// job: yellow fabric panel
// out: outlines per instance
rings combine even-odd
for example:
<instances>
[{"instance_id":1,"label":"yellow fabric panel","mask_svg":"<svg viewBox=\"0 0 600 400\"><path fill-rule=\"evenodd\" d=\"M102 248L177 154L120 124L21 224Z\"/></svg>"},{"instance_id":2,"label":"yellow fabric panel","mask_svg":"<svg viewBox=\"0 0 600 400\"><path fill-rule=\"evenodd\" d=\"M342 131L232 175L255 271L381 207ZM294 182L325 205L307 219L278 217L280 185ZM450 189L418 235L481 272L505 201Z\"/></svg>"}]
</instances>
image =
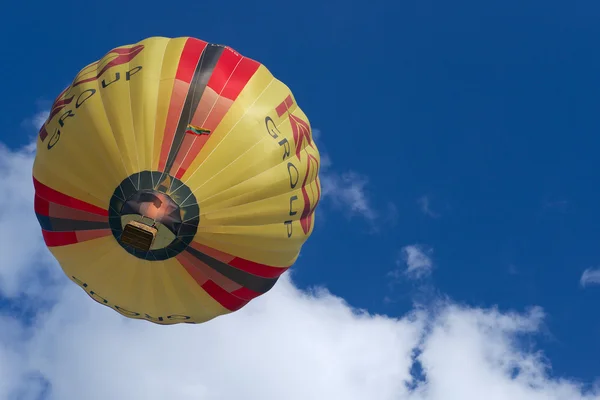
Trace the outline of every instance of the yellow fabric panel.
<instances>
[{"instance_id":1,"label":"yellow fabric panel","mask_svg":"<svg viewBox=\"0 0 600 400\"><path fill-rule=\"evenodd\" d=\"M208 295L193 279L175 258L158 262L146 261L133 257L118 245L112 236L65 246L51 248L52 253L60 262L65 274L101 304L110 307L127 316L141 318L145 317L157 321L158 317L164 317L162 323L169 323L168 316L174 314L192 317L186 322L202 322L229 312ZM132 313L140 313L137 317Z\"/></svg>"},{"instance_id":2,"label":"yellow fabric panel","mask_svg":"<svg viewBox=\"0 0 600 400\"><path fill-rule=\"evenodd\" d=\"M163 54L163 58L161 64L161 69L158 94L159 102L154 115L155 121L153 148L153 156L152 169L157 170L160 157L161 146L163 139L172 92L174 87L178 64L180 58L187 38L176 38L170 40Z\"/></svg>"}]
</instances>

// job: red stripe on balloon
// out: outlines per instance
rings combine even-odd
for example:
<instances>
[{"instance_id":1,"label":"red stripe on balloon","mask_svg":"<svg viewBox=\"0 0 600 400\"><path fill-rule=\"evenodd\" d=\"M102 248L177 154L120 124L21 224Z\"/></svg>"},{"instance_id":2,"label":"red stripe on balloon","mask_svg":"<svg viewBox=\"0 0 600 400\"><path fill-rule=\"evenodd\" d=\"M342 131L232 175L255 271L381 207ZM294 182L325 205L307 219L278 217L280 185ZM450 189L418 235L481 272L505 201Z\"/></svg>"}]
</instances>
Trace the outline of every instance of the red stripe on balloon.
<instances>
[{"instance_id":1,"label":"red stripe on balloon","mask_svg":"<svg viewBox=\"0 0 600 400\"><path fill-rule=\"evenodd\" d=\"M231 311L235 311L238 310L248 303L248 301L239 298L228 292L219 286L211 280L207 280L201 287L214 299L225 308Z\"/></svg>"},{"instance_id":2,"label":"red stripe on balloon","mask_svg":"<svg viewBox=\"0 0 600 400\"><path fill-rule=\"evenodd\" d=\"M45 200L54 203L75 209L103 216L108 216L108 212L107 210L88 203L69 196L59 192L41 183L34 176L33 180L34 182L35 194Z\"/></svg>"},{"instance_id":3,"label":"red stripe on balloon","mask_svg":"<svg viewBox=\"0 0 600 400\"><path fill-rule=\"evenodd\" d=\"M39 137L42 142L47 138L48 134L48 133L46 129L45 122L44 125L40 128L39 133Z\"/></svg>"},{"instance_id":4,"label":"red stripe on balloon","mask_svg":"<svg viewBox=\"0 0 600 400\"><path fill-rule=\"evenodd\" d=\"M42 234L45 242L48 247L59 247L79 243L104 237L112 235L112 231L109 229L99 229L100 230L72 231L50 231L42 230Z\"/></svg>"},{"instance_id":5,"label":"red stripe on balloon","mask_svg":"<svg viewBox=\"0 0 600 400\"><path fill-rule=\"evenodd\" d=\"M237 257L228 263L231 266L249 273L262 277L269 278L273 278L278 277L286 271L290 267L275 267L257 263L252 261L247 260L242 258Z\"/></svg>"},{"instance_id":6,"label":"red stripe on balloon","mask_svg":"<svg viewBox=\"0 0 600 400\"><path fill-rule=\"evenodd\" d=\"M47 217L68 219L84 221L90 221L103 222L107 220L106 216L96 214L80 210L52 202L50 202L36 194L34 198L34 210L36 214Z\"/></svg>"},{"instance_id":7,"label":"red stripe on balloon","mask_svg":"<svg viewBox=\"0 0 600 400\"><path fill-rule=\"evenodd\" d=\"M239 95L251 78L256 72L261 64L251 59L244 57L238 65L234 72L221 93L221 96L235 101ZM215 81L216 86L217 81Z\"/></svg>"},{"instance_id":8,"label":"red stripe on balloon","mask_svg":"<svg viewBox=\"0 0 600 400\"><path fill-rule=\"evenodd\" d=\"M78 242L76 232L54 232L50 231L42 230L43 237L47 246L50 247L57 247L69 245L74 244Z\"/></svg>"},{"instance_id":9,"label":"red stripe on balloon","mask_svg":"<svg viewBox=\"0 0 600 400\"><path fill-rule=\"evenodd\" d=\"M231 293L237 297L247 301L249 301L261 295L261 293L258 293L251 290L245 287L236 290L232 292Z\"/></svg>"},{"instance_id":10,"label":"red stripe on balloon","mask_svg":"<svg viewBox=\"0 0 600 400\"><path fill-rule=\"evenodd\" d=\"M261 64L251 59L244 57L227 46L215 67L207 86L219 95L215 99L224 98L235 101L243 89L258 69ZM210 111L207 115L205 114L208 110L197 109L192 121L213 132L218 126L228 111L232 103L223 106L216 106L211 103L208 107ZM193 142L182 148L181 153L185 156L176 172L175 176L179 179L183 176L206 143L210 138L210 136L196 137ZM201 100L198 107L207 107L205 103Z\"/></svg>"},{"instance_id":11,"label":"red stripe on balloon","mask_svg":"<svg viewBox=\"0 0 600 400\"><path fill-rule=\"evenodd\" d=\"M185 44L181 55L176 74L176 79L183 81L189 84L193 77L197 64L204 49L207 45L207 42L194 38L188 38Z\"/></svg>"},{"instance_id":12,"label":"red stripe on balloon","mask_svg":"<svg viewBox=\"0 0 600 400\"><path fill-rule=\"evenodd\" d=\"M164 170L174 137L178 122L181 115L190 86L195 71L203 51L207 47L207 42L194 38L188 38L185 44L180 57L169 105L169 109L167 113L167 119L161 147L158 169Z\"/></svg>"},{"instance_id":13,"label":"red stripe on balloon","mask_svg":"<svg viewBox=\"0 0 600 400\"><path fill-rule=\"evenodd\" d=\"M37 194L35 194L34 201L34 209L35 213L41 215L45 216L49 216L49 212L50 204L47 200L41 197Z\"/></svg>"}]
</instances>

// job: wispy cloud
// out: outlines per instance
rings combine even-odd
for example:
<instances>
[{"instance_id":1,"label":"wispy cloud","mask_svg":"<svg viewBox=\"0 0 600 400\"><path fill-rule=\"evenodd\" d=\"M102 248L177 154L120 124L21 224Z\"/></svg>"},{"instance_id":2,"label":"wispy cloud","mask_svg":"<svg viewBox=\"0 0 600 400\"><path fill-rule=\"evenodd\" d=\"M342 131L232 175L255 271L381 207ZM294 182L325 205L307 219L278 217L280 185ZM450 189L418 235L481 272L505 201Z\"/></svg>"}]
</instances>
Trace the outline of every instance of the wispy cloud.
<instances>
[{"instance_id":1,"label":"wispy cloud","mask_svg":"<svg viewBox=\"0 0 600 400\"><path fill-rule=\"evenodd\" d=\"M600 268L593 269L591 268L587 268L583 273L580 279L580 283L583 287L594 284L600 284Z\"/></svg>"},{"instance_id":2,"label":"wispy cloud","mask_svg":"<svg viewBox=\"0 0 600 400\"><path fill-rule=\"evenodd\" d=\"M417 201L418 205L419 205L422 212L426 215L431 216L429 217L435 218L439 217L439 214L435 212L431 209L431 202L429 196L424 196L420 197Z\"/></svg>"},{"instance_id":3,"label":"wispy cloud","mask_svg":"<svg viewBox=\"0 0 600 400\"><path fill-rule=\"evenodd\" d=\"M22 121L21 125L25 128L33 128L33 129L34 134L36 129L37 131L43 124L46 120L50 112L46 111L40 111L31 117L26 119Z\"/></svg>"},{"instance_id":4,"label":"wispy cloud","mask_svg":"<svg viewBox=\"0 0 600 400\"><path fill-rule=\"evenodd\" d=\"M406 267L403 274L413 278L421 278L430 274L433 267L433 262L430 255L433 251L433 249L420 245L409 245L402 248L401 253L401 257L397 264Z\"/></svg>"},{"instance_id":5,"label":"wispy cloud","mask_svg":"<svg viewBox=\"0 0 600 400\"><path fill-rule=\"evenodd\" d=\"M323 192L323 198L329 198L337 207L345 210L352 215L360 215L369 220L373 220L378 216L372 207L366 189L369 179L365 176L355 172L351 171L342 174L331 172L324 172L321 177Z\"/></svg>"},{"instance_id":6,"label":"wispy cloud","mask_svg":"<svg viewBox=\"0 0 600 400\"><path fill-rule=\"evenodd\" d=\"M333 163L329 154L320 146L321 163L320 176L322 187L322 194L323 200L330 200L338 209L351 215L359 215L370 221L375 220L378 215L371 203L367 189L369 181L368 177L355 171L350 170L343 172L337 171L333 169ZM322 132L315 128L312 133L317 141L322 136Z\"/></svg>"}]
</instances>

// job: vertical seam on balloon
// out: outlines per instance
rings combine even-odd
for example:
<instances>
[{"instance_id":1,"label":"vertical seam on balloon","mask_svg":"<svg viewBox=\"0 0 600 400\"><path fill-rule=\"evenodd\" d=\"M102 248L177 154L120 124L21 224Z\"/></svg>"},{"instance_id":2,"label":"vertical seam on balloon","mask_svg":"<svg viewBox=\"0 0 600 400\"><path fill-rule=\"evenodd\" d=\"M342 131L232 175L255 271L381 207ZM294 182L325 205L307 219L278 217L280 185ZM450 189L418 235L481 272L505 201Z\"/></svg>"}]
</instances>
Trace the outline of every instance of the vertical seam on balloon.
<instances>
[{"instance_id":1,"label":"vertical seam on balloon","mask_svg":"<svg viewBox=\"0 0 600 400\"><path fill-rule=\"evenodd\" d=\"M175 152L169 155L171 159L171 165L169 165L169 160L168 158L164 169L169 172L173 165L185 137L185 131L186 127L199 105L205 90L212 75L223 50L215 45L208 43L200 57L199 65L194 72L186 100L178 121L177 131L175 134L174 141L179 133L181 139ZM214 61L213 65L204 70L205 59L209 50L217 47L217 53L215 53L215 59L209 59L208 61ZM183 126L181 124L181 119L184 111L189 99L189 91L192 91L192 96L189 102L190 105L188 113L187 123ZM204 73L208 74L206 81L204 84L200 81L201 77ZM197 103L195 101L197 93L199 96Z\"/></svg>"},{"instance_id":2,"label":"vertical seam on balloon","mask_svg":"<svg viewBox=\"0 0 600 400\"><path fill-rule=\"evenodd\" d=\"M193 75L179 118L178 122L168 154L163 173L169 174L185 137L186 128L199 104L205 90L216 65L223 51L221 46L208 43L203 50ZM184 118L186 111L188 115ZM205 83L203 81L206 76ZM196 95L198 97L196 102Z\"/></svg>"},{"instance_id":3,"label":"vertical seam on balloon","mask_svg":"<svg viewBox=\"0 0 600 400\"><path fill-rule=\"evenodd\" d=\"M70 85L66 88L64 92L65 93L69 92L73 94L78 93L81 95L80 87L76 88ZM105 152L101 151L99 154L101 161L110 165L111 157L106 157ZM112 168L108 168L108 173L116 182L123 178L117 175ZM88 192L86 195L100 201L100 203L104 203L106 199L102 198L102 199L93 194ZM79 183L74 185L70 180L64 180L60 179L64 182L67 182L71 186L77 187L82 181L78 179ZM104 182L102 186L103 189L110 190L108 183ZM61 178L57 178L57 174L53 172L49 172L54 178L54 181ZM106 144L102 139L102 147L106 150L108 150ZM97 86L92 90L100 91L99 87ZM98 85L99 77L94 83ZM95 123L95 119L91 118L92 123ZM108 117L105 112L106 119L108 120ZM123 163L123 167L125 167L124 162ZM72 93L69 89L73 90ZM39 158L37 161L39 162ZM74 177L78 178L77 176Z\"/></svg>"},{"instance_id":4,"label":"vertical seam on balloon","mask_svg":"<svg viewBox=\"0 0 600 400\"><path fill-rule=\"evenodd\" d=\"M264 94L276 79L273 76L271 80L253 102L245 111L236 122L228 131L218 143L216 144L214 149L208 154L204 160L205 163L210 157L224 141L231 132L248 113L248 112ZM191 179L200 168L202 165L201 163L192 173L184 183L185 185ZM190 195L188 195L184 201L192 195L199 188L195 188Z\"/></svg>"},{"instance_id":5,"label":"vertical seam on balloon","mask_svg":"<svg viewBox=\"0 0 600 400\"><path fill-rule=\"evenodd\" d=\"M241 55L229 47L224 48L233 55L237 56L242 69L238 68L238 63L235 68L239 76L233 82L228 78L227 84L223 89L221 99L226 99L231 100L231 104L228 104L224 110L219 112L219 119L209 123L212 113L205 122L210 126L213 126L213 130L217 129L222 120L227 114L239 95L262 64ZM181 179L188 171L196 157L200 155L205 145L210 139L210 137L201 142L199 146L194 149L192 145L192 157L187 157L187 161L181 164L176 174ZM248 61L245 66L243 65L245 61ZM209 87L213 88L209 83ZM214 77L214 73L211 81Z\"/></svg>"},{"instance_id":6,"label":"vertical seam on balloon","mask_svg":"<svg viewBox=\"0 0 600 400\"><path fill-rule=\"evenodd\" d=\"M112 274L109 278L104 278L109 282L106 282L108 287L114 287L116 286L115 282L117 281L122 282L123 275L117 276L116 274ZM109 253L115 253L118 251L117 248L113 248L106 251L106 253L102 254L102 258L106 257ZM118 310L118 309L108 306L118 312L122 315L126 317L128 316ZM131 267L131 262L128 262L129 267L130 269ZM124 258L130 255L126 254L125 254ZM137 285L130 285L130 287L134 287ZM136 260L142 261L141 260L136 258ZM117 279L117 277L119 278L121 279ZM134 273L135 275L135 270ZM141 312L140 315L141 317Z\"/></svg>"},{"instance_id":7,"label":"vertical seam on balloon","mask_svg":"<svg viewBox=\"0 0 600 400\"><path fill-rule=\"evenodd\" d=\"M173 277L171 273L172 269L167 266L165 260L159 262L160 267L161 269L156 271L159 271L161 276L161 282L164 293L166 293L170 290L171 292L177 294L174 296L179 297L179 292L175 289L175 285L173 279ZM166 296L169 300L168 304L166 305L169 309L177 307L174 303L173 296ZM181 299L177 300L181 303Z\"/></svg>"},{"instance_id":8,"label":"vertical seam on balloon","mask_svg":"<svg viewBox=\"0 0 600 400\"><path fill-rule=\"evenodd\" d=\"M100 77L96 80L97 89L102 105L102 109L104 113L107 122L111 131L111 135L119 152L118 153L126 173L128 174L128 178L135 187L135 183L130 178L131 174L128 170L127 166L122 156L118 141L114 135L114 133L110 119L106 110L105 103L102 92L99 87ZM98 73L98 67L101 63L98 63L96 69L96 73Z\"/></svg>"},{"instance_id":9,"label":"vertical seam on balloon","mask_svg":"<svg viewBox=\"0 0 600 400\"><path fill-rule=\"evenodd\" d=\"M178 122L174 132L173 137L169 146L169 150L167 153L167 158L158 182L162 182L164 174L168 169L167 163L170 155L177 130L182 115L189 95L189 91L193 90L192 85L193 80L196 75L198 71L198 66L202 64L203 60L202 56L203 56L209 44L203 48L194 68L194 73L188 87L188 93L186 93L186 97L178 118ZM185 42L178 60L178 66L177 71L181 67L182 60L186 50L186 47L190 41L194 40L194 38L188 37ZM174 101L173 100L173 95L175 91L175 86L177 82L177 72L173 80L173 86L171 93L170 102ZM163 133L163 137L162 141L164 142L166 133L166 125ZM169 114L167 111L166 119L165 123L167 123L169 119ZM159 154L159 165L160 163L160 158L162 155L162 148ZM171 104L169 104L169 109L171 108Z\"/></svg>"},{"instance_id":10,"label":"vertical seam on balloon","mask_svg":"<svg viewBox=\"0 0 600 400\"><path fill-rule=\"evenodd\" d=\"M182 298L180 291L176 290L177 286L181 287L186 285L181 282L181 274L179 270L168 266L166 261L161 261L164 267L163 271L167 278L166 280L169 285L172 292L178 294L175 296L170 296L171 301L170 306L174 309L180 306L183 312L186 308L186 303ZM176 261L179 265L181 268L181 264L177 261ZM176 302L179 304L172 304ZM174 257L175 261L177 259ZM162 281L165 282L165 280Z\"/></svg>"},{"instance_id":11,"label":"vertical seam on balloon","mask_svg":"<svg viewBox=\"0 0 600 400\"><path fill-rule=\"evenodd\" d=\"M273 195L249 202L244 202L245 205L250 205L250 204L269 199L288 193L291 195L293 193L302 190L299 188L294 190L290 192L289 187L282 190L285 190L281 192L273 192ZM283 164L288 162L288 158L279 163L259 172L243 181L236 184L228 187L230 189L242 184L248 180L253 178L270 170L278 167ZM211 213L221 211L230 207L226 207L224 208L219 208L213 209L209 212L201 214L205 216ZM212 198L220 194L220 192L202 200L207 201ZM232 207L236 207L240 205L236 205ZM238 226L245 226L243 225L235 225Z\"/></svg>"},{"instance_id":12,"label":"vertical seam on balloon","mask_svg":"<svg viewBox=\"0 0 600 400\"><path fill-rule=\"evenodd\" d=\"M78 184L73 184L70 180L64 179L58 175L54 172L50 171L49 173L53 178L55 180L65 183L69 186L76 187L78 188L78 185L82 184L83 181L80 180L77 175L70 176L72 181L73 178L77 178ZM105 199L99 197L91 193L87 192L84 194L100 202L98 203L104 203ZM69 89L74 89L73 84L74 80L58 97L69 91ZM95 89L97 92L101 92L98 86L99 78L93 82L97 85ZM100 156L105 163L107 161L106 157ZM105 182L102 186L104 189L108 189ZM112 170L110 174L114 179L115 176ZM106 113L104 114L108 122L108 117ZM40 163L39 157L35 162ZM122 161L124 169L126 169L123 161Z\"/></svg>"},{"instance_id":13,"label":"vertical seam on balloon","mask_svg":"<svg viewBox=\"0 0 600 400\"><path fill-rule=\"evenodd\" d=\"M269 138L266 136L245 151L238 157L223 168L223 170L230 166L233 163L245 154L252 150L256 146L258 145ZM267 171L271 169L276 168L288 161L288 159L285 159L280 162L267 168L267 169L260 172L247 179L250 179ZM288 120L285 118L275 125L276 128L278 128ZM207 181L202 185L197 188L201 188L205 184L209 182ZM235 185L236 186L244 182L243 181ZM214 178L218 173L213 176ZM279 195L284 193L280 193ZM214 194L217 195L218 193ZM210 196L213 197L215 196ZM274 197L276 196L271 196Z\"/></svg>"},{"instance_id":14,"label":"vertical seam on balloon","mask_svg":"<svg viewBox=\"0 0 600 400\"><path fill-rule=\"evenodd\" d=\"M266 137L261 138L261 139L241 153L234 159L227 164L219 171L211 175L212 176L203 183L203 184L198 186L194 188L194 191L200 189L211 181L216 178L225 170L234 163L241 158L246 154L250 152L256 147L261 144L269 138Z\"/></svg>"},{"instance_id":15,"label":"vertical seam on balloon","mask_svg":"<svg viewBox=\"0 0 600 400\"><path fill-rule=\"evenodd\" d=\"M130 110L131 122L133 139L136 159L136 169L134 173L140 172L140 166L138 150L138 145L137 141L138 139L136 133L134 117L131 92L132 85L130 80L128 87L127 93L128 93L129 100L128 102ZM137 179L137 184L136 189L139 190L140 186L140 174L138 174ZM128 70L131 70L131 65L132 59L127 63Z\"/></svg>"},{"instance_id":16,"label":"vertical seam on balloon","mask_svg":"<svg viewBox=\"0 0 600 400\"><path fill-rule=\"evenodd\" d=\"M157 124L156 117L161 100L160 95L160 87L163 81L161 79L164 67L165 55L169 46L173 43L171 40L168 40L167 44L162 52L160 65L159 74L158 92L156 96L156 105L154 114L154 118L152 118L154 124L152 132L153 132L151 143L150 157L151 161L150 166L150 170L153 170L155 161L154 158L154 145L156 133L156 126ZM154 187L158 182L154 183L154 174L150 174L151 176L152 186ZM160 152L159 157L160 159ZM158 165L158 159L157 162Z\"/></svg>"},{"instance_id":17,"label":"vertical seam on balloon","mask_svg":"<svg viewBox=\"0 0 600 400\"><path fill-rule=\"evenodd\" d=\"M192 96L191 103L193 103L196 91L194 81L199 74L202 69L204 61L204 57L208 48L212 45L208 42L202 51L200 56L190 83L184 104L181 111L171 145L165 164L164 172L170 173L170 169L172 168L172 164L175 162L176 156L180 149L181 143L178 146L178 148L172 158L171 166L169 164L169 160L171 156L172 147L177 137L181 121L182 116L189 98L190 91L192 92ZM169 186L169 191L172 188L173 180L171 180L171 184ZM204 89L203 89L199 99L201 99ZM191 115L193 116L193 112ZM212 75L212 69L211 72ZM185 127L184 130L185 133Z\"/></svg>"},{"instance_id":18,"label":"vertical seam on balloon","mask_svg":"<svg viewBox=\"0 0 600 400\"><path fill-rule=\"evenodd\" d=\"M145 303L144 300L144 296L147 292L147 285L151 278L145 271L153 268L149 268L143 264L148 261L136 257L137 262L135 263L136 271L140 271L138 280L136 278L137 285L132 285L139 288L139 290L136 297L140 300L140 305ZM148 310L146 308L145 310L141 309L139 313L141 318L148 320L144 317Z\"/></svg>"},{"instance_id":19,"label":"vertical seam on balloon","mask_svg":"<svg viewBox=\"0 0 600 400\"><path fill-rule=\"evenodd\" d=\"M151 284L150 293L151 301L150 303L154 311L155 310L159 310L159 305L157 300L159 296L156 289L158 284L162 284L162 280L159 277L157 272L158 270L154 266L151 268L149 268L149 273L151 276ZM163 314L156 311L158 315Z\"/></svg>"},{"instance_id":20,"label":"vertical seam on balloon","mask_svg":"<svg viewBox=\"0 0 600 400\"><path fill-rule=\"evenodd\" d=\"M112 283L115 282L115 275L112 278L111 287L126 286L131 293L131 288L139 288L145 285L137 285L133 282L140 282L138 276L144 275L143 271L143 267L139 265L143 260L136 257L135 260L128 261L125 268L127 275L121 273L119 281L121 284ZM126 306L121 307L129 311L128 307L131 307L130 299L137 297L129 293L126 303L130 304ZM144 319L142 316L142 312L139 312L140 316L134 316L134 318L141 317L139 318ZM127 283L124 282L125 278L129 278ZM118 310L123 316L128 316ZM129 254L125 254L124 257L129 257Z\"/></svg>"},{"instance_id":21,"label":"vertical seam on balloon","mask_svg":"<svg viewBox=\"0 0 600 400\"><path fill-rule=\"evenodd\" d=\"M265 136L253 145L240 154L240 155L225 166L220 171L213 175L206 181L202 185L195 187L191 194L193 194L196 190L200 189L232 164L249 152L255 147L262 143L269 138ZM287 159L286 159L275 165L271 166L265 170L259 172L248 179L250 179L273 168L280 166L282 164L287 162ZM287 121L288 121L289 117L283 119L275 126L278 128ZM213 197L220 193L216 193ZM243 181L239 183L238 184L243 183Z\"/></svg>"},{"instance_id":22,"label":"vertical seam on balloon","mask_svg":"<svg viewBox=\"0 0 600 400\"><path fill-rule=\"evenodd\" d=\"M218 96L213 103L202 124L200 125L204 125L210 116L211 113L226 87L230 80L233 75L244 58L243 56L237 61L236 65L228 77L226 81L222 87L218 95Z\"/></svg>"},{"instance_id":23,"label":"vertical seam on balloon","mask_svg":"<svg viewBox=\"0 0 600 400\"><path fill-rule=\"evenodd\" d=\"M205 117L203 122L202 122L201 126L205 126L204 125L210 116L210 115L215 106L221 97L222 94L225 89L231 78L234 74L244 57L242 56L238 61L236 65L218 94L218 95L210 109ZM186 153L181 162L181 165L184 165L186 159L193 147L198 137L194 137L194 138ZM208 86L208 81L207 84Z\"/></svg>"}]
</instances>

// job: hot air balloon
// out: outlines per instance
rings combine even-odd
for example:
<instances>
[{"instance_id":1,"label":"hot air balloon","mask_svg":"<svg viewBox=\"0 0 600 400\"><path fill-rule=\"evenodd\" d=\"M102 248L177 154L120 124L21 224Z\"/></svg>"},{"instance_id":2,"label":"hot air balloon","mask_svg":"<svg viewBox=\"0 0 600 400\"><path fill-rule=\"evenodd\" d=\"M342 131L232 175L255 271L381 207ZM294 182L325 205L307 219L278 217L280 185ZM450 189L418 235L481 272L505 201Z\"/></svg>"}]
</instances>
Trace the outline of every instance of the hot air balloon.
<instances>
[{"instance_id":1,"label":"hot air balloon","mask_svg":"<svg viewBox=\"0 0 600 400\"><path fill-rule=\"evenodd\" d=\"M320 158L308 121L288 87L274 77L266 67L228 47L189 37L175 38L154 37L113 49L102 58L82 69L53 103L49 116L39 132L33 175L35 190L35 211L47 246L69 278L95 300L129 318L141 319L160 324L201 323L243 308L248 302L270 290L284 271L293 265L314 228L315 209L321 196L319 177Z\"/></svg>"}]
</instances>

